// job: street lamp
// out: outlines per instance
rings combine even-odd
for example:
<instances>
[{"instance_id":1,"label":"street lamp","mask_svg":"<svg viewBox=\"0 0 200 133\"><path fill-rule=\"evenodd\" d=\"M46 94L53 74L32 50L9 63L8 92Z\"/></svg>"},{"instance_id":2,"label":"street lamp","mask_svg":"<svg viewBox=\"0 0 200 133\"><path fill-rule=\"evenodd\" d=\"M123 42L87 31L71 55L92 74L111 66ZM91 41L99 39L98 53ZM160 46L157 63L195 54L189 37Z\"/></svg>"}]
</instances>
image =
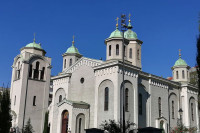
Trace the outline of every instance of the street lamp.
<instances>
[{"instance_id":1,"label":"street lamp","mask_svg":"<svg viewBox=\"0 0 200 133\"><path fill-rule=\"evenodd\" d=\"M178 112L179 112L180 118L180 122L182 126L182 117L183 111L181 107Z\"/></svg>"},{"instance_id":2,"label":"street lamp","mask_svg":"<svg viewBox=\"0 0 200 133\"><path fill-rule=\"evenodd\" d=\"M124 61L125 51L124 36L124 32L125 32L127 28L126 23L126 16L127 15L123 14L121 16L121 29L123 33L123 44L122 48L123 62L122 72L123 76L122 88L123 98L122 102L123 106L123 115L122 119L123 117L122 121L123 133L125 133L125 129L126 131L125 126L125 97L124 92L125 94L124 89L125 89L124 82Z\"/></svg>"}]
</instances>

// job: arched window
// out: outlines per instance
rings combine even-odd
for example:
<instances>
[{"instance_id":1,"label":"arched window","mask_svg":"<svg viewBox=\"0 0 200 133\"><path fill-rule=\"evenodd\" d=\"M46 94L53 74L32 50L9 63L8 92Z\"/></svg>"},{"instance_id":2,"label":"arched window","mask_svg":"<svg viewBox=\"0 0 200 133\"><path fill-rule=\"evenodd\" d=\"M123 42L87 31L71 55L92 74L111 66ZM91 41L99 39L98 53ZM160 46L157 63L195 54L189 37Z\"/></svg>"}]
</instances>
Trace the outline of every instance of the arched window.
<instances>
[{"instance_id":1,"label":"arched window","mask_svg":"<svg viewBox=\"0 0 200 133\"><path fill-rule=\"evenodd\" d=\"M164 121L162 119L160 122L160 129L163 129L164 131L163 124L164 126ZM161 132L163 133L163 131Z\"/></svg>"},{"instance_id":2,"label":"arched window","mask_svg":"<svg viewBox=\"0 0 200 133\"><path fill-rule=\"evenodd\" d=\"M77 133L81 133L81 128L82 118L80 118L79 121L79 132Z\"/></svg>"},{"instance_id":3,"label":"arched window","mask_svg":"<svg viewBox=\"0 0 200 133\"><path fill-rule=\"evenodd\" d=\"M41 73L40 79L43 80L44 79L45 67L43 67Z\"/></svg>"},{"instance_id":4,"label":"arched window","mask_svg":"<svg viewBox=\"0 0 200 133\"><path fill-rule=\"evenodd\" d=\"M159 96L158 101L158 105L159 117L161 117L161 98Z\"/></svg>"},{"instance_id":5,"label":"arched window","mask_svg":"<svg viewBox=\"0 0 200 133\"><path fill-rule=\"evenodd\" d=\"M33 99L33 106L36 106L36 96L34 96Z\"/></svg>"},{"instance_id":6,"label":"arched window","mask_svg":"<svg viewBox=\"0 0 200 133\"><path fill-rule=\"evenodd\" d=\"M20 62L18 62L18 66L17 70L18 68L17 73L17 79L21 78L20 77Z\"/></svg>"},{"instance_id":7,"label":"arched window","mask_svg":"<svg viewBox=\"0 0 200 133\"><path fill-rule=\"evenodd\" d=\"M139 61L140 57L140 50L138 48L137 53L137 58Z\"/></svg>"},{"instance_id":8,"label":"arched window","mask_svg":"<svg viewBox=\"0 0 200 133\"><path fill-rule=\"evenodd\" d=\"M63 101L62 100L62 95L60 95L59 98L59 102Z\"/></svg>"},{"instance_id":9,"label":"arched window","mask_svg":"<svg viewBox=\"0 0 200 133\"><path fill-rule=\"evenodd\" d=\"M69 113L66 109L64 112L63 110L62 117L62 128L61 126L62 130L61 133L68 133L68 127L69 117Z\"/></svg>"},{"instance_id":10,"label":"arched window","mask_svg":"<svg viewBox=\"0 0 200 133\"><path fill-rule=\"evenodd\" d=\"M128 93L129 91L127 87L125 90L125 111L129 112L128 111Z\"/></svg>"},{"instance_id":11,"label":"arched window","mask_svg":"<svg viewBox=\"0 0 200 133\"><path fill-rule=\"evenodd\" d=\"M39 64L41 63L37 62L36 63L36 69L34 71L34 79L38 79L39 73Z\"/></svg>"},{"instance_id":12,"label":"arched window","mask_svg":"<svg viewBox=\"0 0 200 133\"><path fill-rule=\"evenodd\" d=\"M107 86L105 89L105 93L104 106L104 110L107 111L108 111L109 99L109 88Z\"/></svg>"},{"instance_id":13,"label":"arched window","mask_svg":"<svg viewBox=\"0 0 200 133\"><path fill-rule=\"evenodd\" d=\"M66 68L66 58L64 61L64 68Z\"/></svg>"},{"instance_id":14,"label":"arched window","mask_svg":"<svg viewBox=\"0 0 200 133\"><path fill-rule=\"evenodd\" d=\"M72 59L70 59L69 66L73 65L72 64Z\"/></svg>"},{"instance_id":15,"label":"arched window","mask_svg":"<svg viewBox=\"0 0 200 133\"><path fill-rule=\"evenodd\" d=\"M176 79L179 79L179 75L177 70L176 73Z\"/></svg>"},{"instance_id":16,"label":"arched window","mask_svg":"<svg viewBox=\"0 0 200 133\"><path fill-rule=\"evenodd\" d=\"M14 100L14 105L16 105L16 94Z\"/></svg>"},{"instance_id":17,"label":"arched window","mask_svg":"<svg viewBox=\"0 0 200 133\"><path fill-rule=\"evenodd\" d=\"M109 56L111 56L111 45L109 45Z\"/></svg>"},{"instance_id":18,"label":"arched window","mask_svg":"<svg viewBox=\"0 0 200 133\"><path fill-rule=\"evenodd\" d=\"M140 92L139 97L139 101L138 99L139 103L138 102L139 105L139 115L142 115L142 94Z\"/></svg>"},{"instance_id":19,"label":"arched window","mask_svg":"<svg viewBox=\"0 0 200 133\"><path fill-rule=\"evenodd\" d=\"M29 70L29 78L32 78L32 65L31 63Z\"/></svg>"},{"instance_id":20,"label":"arched window","mask_svg":"<svg viewBox=\"0 0 200 133\"><path fill-rule=\"evenodd\" d=\"M116 47L116 55L119 55L119 44L117 44Z\"/></svg>"},{"instance_id":21,"label":"arched window","mask_svg":"<svg viewBox=\"0 0 200 133\"><path fill-rule=\"evenodd\" d=\"M132 48L130 48L129 51L129 58L132 58Z\"/></svg>"},{"instance_id":22,"label":"arched window","mask_svg":"<svg viewBox=\"0 0 200 133\"><path fill-rule=\"evenodd\" d=\"M174 119L174 101L172 101L172 119Z\"/></svg>"},{"instance_id":23,"label":"arched window","mask_svg":"<svg viewBox=\"0 0 200 133\"><path fill-rule=\"evenodd\" d=\"M185 79L185 73L183 69L182 72L182 78Z\"/></svg>"},{"instance_id":24,"label":"arched window","mask_svg":"<svg viewBox=\"0 0 200 133\"><path fill-rule=\"evenodd\" d=\"M194 121L194 113L193 110L194 112L193 107L193 103L191 103L191 113L192 121Z\"/></svg>"}]
</instances>

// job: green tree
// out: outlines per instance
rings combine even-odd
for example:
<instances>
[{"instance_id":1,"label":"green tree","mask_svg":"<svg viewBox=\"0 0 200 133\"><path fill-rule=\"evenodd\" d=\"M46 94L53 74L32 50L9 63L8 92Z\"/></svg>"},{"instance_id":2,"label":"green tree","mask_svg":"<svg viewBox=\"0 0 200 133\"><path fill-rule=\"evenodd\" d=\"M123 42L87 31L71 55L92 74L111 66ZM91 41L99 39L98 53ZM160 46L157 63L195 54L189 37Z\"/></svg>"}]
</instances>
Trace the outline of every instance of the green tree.
<instances>
[{"instance_id":1,"label":"green tree","mask_svg":"<svg viewBox=\"0 0 200 133\"><path fill-rule=\"evenodd\" d=\"M48 129L48 118L49 112L46 112L45 114L44 127L43 133L48 133L49 132Z\"/></svg>"},{"instance_id":2,"label":"green tree","mask_svg":"<svg viewBox=\"0 0 200 133\"><path fill-rule=\"evenodd\" d=\"M33 133L34 132L33 127L32 127L30 118L29 118L23 130L23 133Z\"/></svg>"},{"instance_id":3,"label":"green tree","mask_svg":"<svg viewBox=\"0 0 200 133\"><path fill-rule=\"evenodd\" d=\"M120 123L115 121L116 120L108 120L110 121L105 121L100 125L101 129L102 129L109 132L110 133L120 133L121 132ZM126 131L126 133L129 133L130 129L131 131L131 126L137 125L135 123L131 122L128 120L126 123L125 127Z\"/></svg>"},{"instance_id":4,"label":"green tree","mask_svg":"<svg viewBox=\"0 0 200 133\"><path fill-rule=\"evenodd\" d=\"M11 114L10 103L10 93L7 89L5 90L4 90L1 97L0 110L0 132L5 133L9 133L9 131L11 127L12 124L11 123L12 118Z\"/></svg>"}]
</instances>

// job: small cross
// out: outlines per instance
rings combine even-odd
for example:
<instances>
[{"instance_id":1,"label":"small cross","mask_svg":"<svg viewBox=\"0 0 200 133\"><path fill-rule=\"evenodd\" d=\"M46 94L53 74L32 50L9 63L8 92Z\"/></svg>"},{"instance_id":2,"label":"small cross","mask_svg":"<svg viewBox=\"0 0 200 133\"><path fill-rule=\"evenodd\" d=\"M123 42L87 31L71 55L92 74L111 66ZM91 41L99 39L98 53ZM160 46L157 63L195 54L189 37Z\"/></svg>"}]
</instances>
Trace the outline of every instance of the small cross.
<instances>
[{"instance_id":1,"label":"small cross","mask_svg":"<svg viewBox=\"0 0 200 133\"><path fill-rule=\"evenodd\" d=\"M34 32L34 37L33 41L35 42L35 34Z\"/></svg>"},{"instance_id":2,"label":"small cross","mask_svg":"<svg viewBox=\"0 0 200 133\"><path fill-rule=\"evenodd\" d=\"M72 43L74 46L74 40L75 36L73 34L73 39Z\"/></svg>"},{"instance_id":3,"label":"small cross","mask_svg":"<svg viewBox=\"0 0 200 133\"><path fill-rule=\"evenodd\" d=\"M129 19L130 21L131 14L129 12Z\"/></svg>"},{"instance_id":4,"label":"small cross","mask_svg":"<svg viewBox=\"0 0 200 133\"><path fill-rule=\"evenodd\" d=\"M181 49L179 49L179 57L181 57Z\"/></svg>"},{"instance_id":5,"label":"small cross","mask_svg":"<svg viewBox=\"0 0 200 133\"><path fill-rule=\"evenodd\" d=\"M118 26L118 22L119 18L118 17L116 18L117 24Z\"/></svg>"}]
</instances>

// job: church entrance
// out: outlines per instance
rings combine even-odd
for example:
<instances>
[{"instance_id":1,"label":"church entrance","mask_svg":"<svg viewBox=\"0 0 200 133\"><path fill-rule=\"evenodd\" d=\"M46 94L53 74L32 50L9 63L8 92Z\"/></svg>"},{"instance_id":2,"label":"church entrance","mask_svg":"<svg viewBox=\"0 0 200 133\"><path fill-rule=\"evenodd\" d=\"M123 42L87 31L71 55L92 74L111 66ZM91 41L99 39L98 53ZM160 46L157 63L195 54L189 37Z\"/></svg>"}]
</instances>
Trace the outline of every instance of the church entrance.
<instances>
[{"instance_id":1,"label":"church entrance","mask_svg":"<svg viewBox=\"0 0 200 133\"><path fill-rule=\"evenodd\" d=\"M68 125L69 117L69 113L66 109L64 112L63 110L62 117L62 128L61 133L68 133Z\"/></svg>"}]
</instances>

